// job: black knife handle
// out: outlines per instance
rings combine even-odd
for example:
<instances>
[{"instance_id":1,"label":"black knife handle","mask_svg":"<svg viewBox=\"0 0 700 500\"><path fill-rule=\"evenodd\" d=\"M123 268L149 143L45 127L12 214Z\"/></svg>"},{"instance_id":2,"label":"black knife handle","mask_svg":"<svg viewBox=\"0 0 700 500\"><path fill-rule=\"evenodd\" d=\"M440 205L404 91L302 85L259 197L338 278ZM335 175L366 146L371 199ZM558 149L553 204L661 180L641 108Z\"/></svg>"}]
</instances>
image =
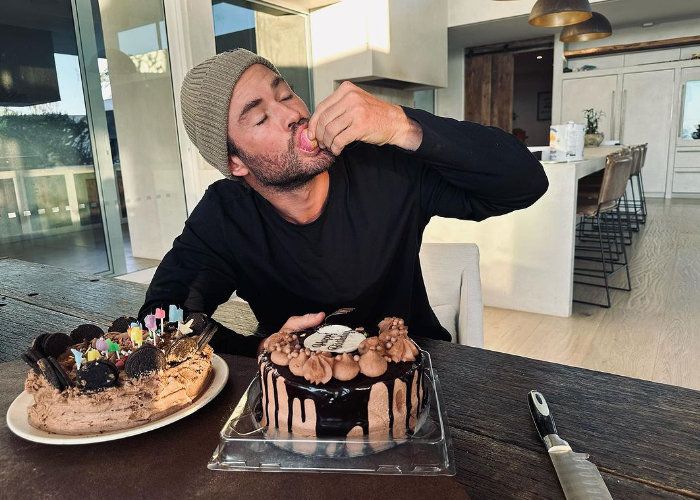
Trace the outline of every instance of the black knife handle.
<instances>
[{"instance_id":1,"label":"black knife handle","mask_svg":"<svg viewBox=\"0 0 700 500\"><path fill-rule=\"evenodd\" d=\"M545 436L552 434L558 434L554 420L546 401L543 395L539 392L535 390L531 390L528 396L528 401L531 414L536 428L540 438L544 441Z\"/></svg>"}]
</instances>

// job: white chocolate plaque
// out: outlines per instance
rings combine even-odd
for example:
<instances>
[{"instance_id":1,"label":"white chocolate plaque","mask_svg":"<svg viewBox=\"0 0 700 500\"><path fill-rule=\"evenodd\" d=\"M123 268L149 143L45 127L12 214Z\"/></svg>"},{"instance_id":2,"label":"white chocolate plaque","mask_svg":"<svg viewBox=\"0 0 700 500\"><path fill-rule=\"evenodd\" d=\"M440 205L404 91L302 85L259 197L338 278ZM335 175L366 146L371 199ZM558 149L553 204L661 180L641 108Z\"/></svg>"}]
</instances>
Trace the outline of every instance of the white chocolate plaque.
<instances>
[{"instance_id":1,"label":"white chocolate plaque","mask_svg":"<svg viewBox=\"0 0 700 500\"><path fill-rule=\"evenodd\" d=\"M314 351L321 352L344 353L355 351L361 342L366 339L364 335L346 326L332 324L334 325L326 325L304 339L304 347Z\"/></svg>"}]
</instances>

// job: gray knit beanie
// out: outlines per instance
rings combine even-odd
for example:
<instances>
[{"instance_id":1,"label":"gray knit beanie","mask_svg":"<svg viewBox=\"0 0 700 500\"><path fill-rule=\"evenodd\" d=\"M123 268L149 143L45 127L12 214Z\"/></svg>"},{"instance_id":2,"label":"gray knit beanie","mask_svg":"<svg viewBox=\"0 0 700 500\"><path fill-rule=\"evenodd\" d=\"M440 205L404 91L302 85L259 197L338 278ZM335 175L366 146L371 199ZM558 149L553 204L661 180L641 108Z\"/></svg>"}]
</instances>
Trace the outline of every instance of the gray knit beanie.
<instances>
[{"instance_id":1,"label":"gray knit beanie","mask_svg":"<svg viewBox=\"0 0 700 500\"><path fill-rule=\"evenodd\" d=\"M268 60L245 49L241 48L221 53L204 61L188 71L184 79L181 92L181 106L185 128L189 137L206 161L220 171L227 179L232 177L228 167L227 131L229 106L234 86L247 68L254 64L263 64L279 75L277 68Z\"/></svg>"}]
</instances>

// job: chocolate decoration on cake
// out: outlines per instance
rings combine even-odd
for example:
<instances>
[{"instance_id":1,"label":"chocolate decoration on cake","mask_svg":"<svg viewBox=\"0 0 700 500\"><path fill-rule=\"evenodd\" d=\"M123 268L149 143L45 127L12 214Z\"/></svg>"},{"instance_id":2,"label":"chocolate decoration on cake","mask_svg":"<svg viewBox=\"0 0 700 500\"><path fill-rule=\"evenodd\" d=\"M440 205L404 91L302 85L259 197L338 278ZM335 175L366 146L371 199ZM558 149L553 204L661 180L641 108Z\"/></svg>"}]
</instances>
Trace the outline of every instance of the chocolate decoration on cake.
<instances>
[{"instance_id":1,"label":"chocolate decoration on cake","mask_svg":"<svg viewBox=\"0 0 700 500\"><path fill-rule=\"evenodd\" d=\"M43 375L50 384L59 391L63 391L66 387L62 382L60 377L56 372L53 365L49 361L47 358L41 358L37 363Z\"/></svg>"},{"instance_id":2,"label":"chocolate decoration on cake","mask_svg":"<svg viewBox=\"0 0 700 500\"><path fill-rule=\"evenodd\" d=\"M71 379L68 374L64 369L62 365L53 357L48 357L47 359L52 367L57 377L65 389L74 385Z\"/></svg>"},{"instance_id":3,"label":"chocolate decoration on cake","mask_svg":"<svg viewBox=\"0 0 700 500\"><path fill-rule=\"evenodd\" d=\"M82 324L73 330L70 335L73 340L75 344L81 343L85 341L90 341L97 338L103 336L105 332L99 326L92 324Z\"/></svg>"},{"instance_id":4,"label":"chocolate decoration on cake","mask_svg":"<svg viewBox=\"0 0 700 500\"><path fill-rule=\"evenodd\" d=\"M194 337L182 337L181 338L174 340L166 352L166 361L171 364L179 363L185 360L198 350L197 341Z\"/></svg>"},{"instance_id":5,"label":"chocolate decoration on cake","mask_svg":"<svg viewBox=\"0 0 700 500\"><path fill-rule=\"evenodd\" d=\"M408 329L400 318L387 318L379 324L379 335L358 341L352 337L358 332L343 326L322 327L323 331L297 332L281 331L270 336L264 344L265 351L258 357L262 399L257 418L268 433L293 433L300 436L337 437L372 435L377 437L401 439L414 433L424 406L423 369L424 359L417 347L408 336Z\"/></svg>"},{"instance_id":6,"label":"chocolate decoration on cake","mask_svg":"<svg viewBox=\"0 0 700 500\"><path fill-rule=\"evenodd\" d=\"M54 333L44 337L42 344L42 351L46 357L47 356L57 358L73 344L73 341L70 336L64 333Z\"/></svg>"},{"instance_id":7,"label":"chocolate decoration on cake","mask_svg":"<svg viewBox=\"0 0 700 500\"><path fill-rule=\"evenodd\" d=\"M51 335L51 333L45 333L38 335L34 340L31 347L37 351L41 354L41 357L45 357L45 355L43 349L43 342L47 337Z\"/></svg>"},{"instance_id":8,"label":"chocolate decoration on cake","mask_svg":"<svg viewBox=\"0 0 700 500\"><path fill-rule=\"evenodd\" d=\"M137 378L143 375L159 371L165 367L166 363L166 358L162 351L150 344L146 344L135 350L129 355L124 367L126 374L133 378Z\"/></svg>"},{"instance_id":9,"label":"chocolate decoration on cake","mask_svg":"<svg viewBox=\"0 0 700 500\"><path fill-rule=\"evenodd\" d=\"M192 320L190 327L195 335L200 335L209 324L209 319L207 315L203 313L195 312L196 313L191 313L186 317L185 323L189 323L190 320Z\"/></svg>"},{"instance_id":10,"label":"chocolate decoration on cake","mask_svg":"<svg viewBox=\"0 0 700 500\"><path fill-rule=\"evenodd\" d=\"M113 332L126 333L131 323L137 322L137 319L133 317L122 316L116 319L115 319L111 326L109 327L108 331Z\"/></svg>"},{"instance_id":11,"label":"chocolate decoration on cake","mask_svg":"<svg viewBox=\"0 0 700 500\"><path fill-rule=\"evenodd\" d=\"M26 352L21 355L21 358L38 374L43 374L37 362L44 357L43 354L32 347L30 347Z\"/></svg>"},{"instance_id":12,"label":"chocolate decoration on cake","mask_svg":"<svg viewBox=\"0 0 700 500\"><path fill-rule=\"evenodd\" d=\"M102 390L116 385L118 381L119 369L110 361L103 359L94 361L83 364L77 374L78 386L83 390L89 392Z\"/></svg>"}]
</instances>

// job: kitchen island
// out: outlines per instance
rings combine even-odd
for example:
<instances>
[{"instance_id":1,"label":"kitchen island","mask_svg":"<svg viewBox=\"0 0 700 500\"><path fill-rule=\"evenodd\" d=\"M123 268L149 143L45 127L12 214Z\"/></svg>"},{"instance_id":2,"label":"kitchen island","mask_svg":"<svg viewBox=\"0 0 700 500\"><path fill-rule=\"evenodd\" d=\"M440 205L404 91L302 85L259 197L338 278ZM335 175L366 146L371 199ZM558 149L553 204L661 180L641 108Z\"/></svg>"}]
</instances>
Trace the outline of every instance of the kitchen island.
<instances>
[{"instance_id":1,"label":"kitchen island","mask_svg":"<svg viewBox=\"0 0 700 500\"><path fill-rule=\"evenodd\" d=\"M542 162L549 184L548 192L529 208L479 222L434 217L426 228L423 241L439 243L476 243L479 247L484 305L489 306L566 317L572 313L574 251L578 179L604 169L606 155L620 150L620 146L584 149L584 160L566 163Z\"/></svg>"}]
</instances>

